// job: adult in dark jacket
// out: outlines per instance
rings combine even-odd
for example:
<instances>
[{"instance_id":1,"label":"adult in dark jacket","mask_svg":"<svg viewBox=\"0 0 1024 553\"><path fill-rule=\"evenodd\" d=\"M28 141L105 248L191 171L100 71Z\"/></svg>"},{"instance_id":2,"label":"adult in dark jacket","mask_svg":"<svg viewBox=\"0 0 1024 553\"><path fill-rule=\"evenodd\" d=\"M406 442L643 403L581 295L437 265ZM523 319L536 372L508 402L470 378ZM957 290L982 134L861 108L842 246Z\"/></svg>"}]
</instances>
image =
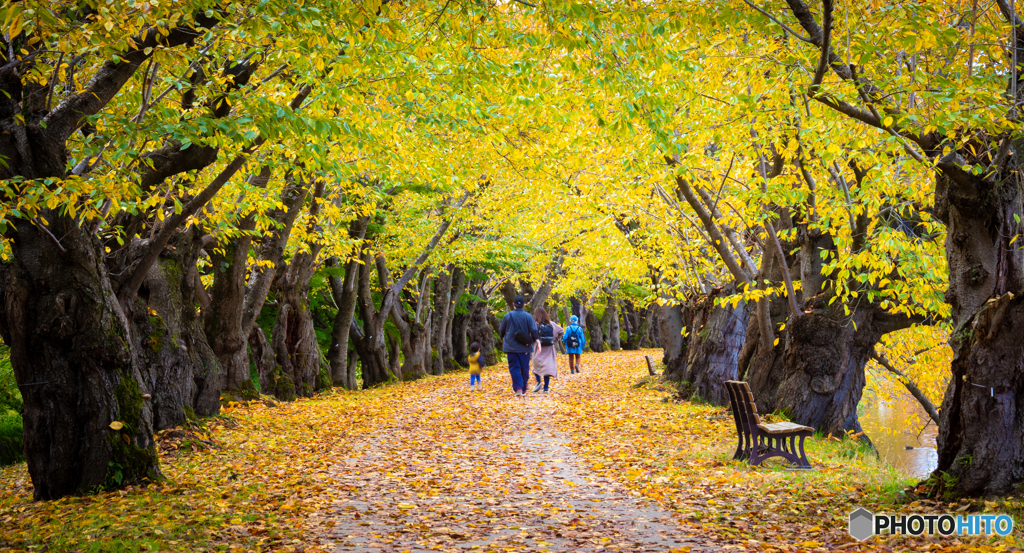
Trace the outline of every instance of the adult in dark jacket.
<instances>
[{"instance_id":1,"label":"adult in dark jacket","mask_svg":"<svg viewBox=\"0 0 1024 553\"><path fill-rule=\"evenodd\" d=\"M540 351L540 343L536 323L532 316L523 310L525 299L521 296L516 296L513 301L514 309L504 316L499 326L499 334L502 338L502 351L506 353L514 392L518 396L524 395L529 381L530 355L535 351Z\"/></svg>"}]
</instances>

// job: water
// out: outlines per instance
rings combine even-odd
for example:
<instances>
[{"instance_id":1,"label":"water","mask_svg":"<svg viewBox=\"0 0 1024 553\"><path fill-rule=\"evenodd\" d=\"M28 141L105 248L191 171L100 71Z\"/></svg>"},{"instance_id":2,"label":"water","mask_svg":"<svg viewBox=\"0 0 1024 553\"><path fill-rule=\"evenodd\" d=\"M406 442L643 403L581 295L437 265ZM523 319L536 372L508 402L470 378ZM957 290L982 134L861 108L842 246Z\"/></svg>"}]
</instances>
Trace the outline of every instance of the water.
<instances>
[{"instance_id":1,"label":"water","mask_svg":"<svg viewBox=\"0 0 1024 553\"><path fill-rule=\"evenodd\" d=\"M936 449L937 427L934 422L925 425L930 419L915 399L908 395L903 395L888 402L865 396L862 400L863 409L859 417L862 427L877 449L881 457L908 475L921 478L927 477L937 466L937 454ZM905 449L909 445L914 449Z\"/></svg>"}]
</instances>

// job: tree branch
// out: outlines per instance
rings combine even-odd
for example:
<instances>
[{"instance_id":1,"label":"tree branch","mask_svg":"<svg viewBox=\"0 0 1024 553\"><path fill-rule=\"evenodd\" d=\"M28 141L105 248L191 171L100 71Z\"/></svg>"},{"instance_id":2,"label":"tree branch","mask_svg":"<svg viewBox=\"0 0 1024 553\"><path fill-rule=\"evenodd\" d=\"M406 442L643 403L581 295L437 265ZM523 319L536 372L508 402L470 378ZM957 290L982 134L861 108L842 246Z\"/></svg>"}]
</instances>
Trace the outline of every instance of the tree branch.
<instances>
[{"instance_id":1,"label":"tree branch","mask_svg":"<svg viewBox=\"0 0 1024 553\"><path fill-rule=\"evenodd\" d=\"M261 136L256 139L231 161L210 184L184 206L179 213L175 213L166 218L160 230L152 240L146 253L120 291L119 296L124 306L130 303L136 295L148 271L155 262L178 226L205 206L234 175L244 164L248 157L266 141L266 137ZM307 84L290 102L289 107L294 111L310 94L313 88Z\"/></svg>"},{"instance_id":2,"label":"tree branch","mask_svg":"<svg viewBox=\"0 0 1024 553\"><path fill-rule=\"evenodd\" d=\"M190 45L203 34L202 29L212 28L221 21L216 17L207 17L203 12L194 17L198 27L183 25L168 30L166 35L162 34L159 27L151 27L128 40L136 49L120 53L117 61L107 61L89 82L83 91L65 99L43 119L46 134L57 143L62 144L82 125L86 118L97 113L107 105L126 83L140 66L156 52L158 47L171 48L184 44Z\"/></svg>"},{"instance_id":3,"label":"tree branch","mask_svg":"<svg viewBox=\"0 0 1024 553\"><path fill-rule=\"evenodd\" d=\"M934 405L917 386L914 382L901 371L896 368L882 355L873 349L871 353L871 358L877 362L883 367L893 374L897 376L899 380L923 407L931 419L937 424L939 423L939 413Z\"/></svg>"}]
</instances>

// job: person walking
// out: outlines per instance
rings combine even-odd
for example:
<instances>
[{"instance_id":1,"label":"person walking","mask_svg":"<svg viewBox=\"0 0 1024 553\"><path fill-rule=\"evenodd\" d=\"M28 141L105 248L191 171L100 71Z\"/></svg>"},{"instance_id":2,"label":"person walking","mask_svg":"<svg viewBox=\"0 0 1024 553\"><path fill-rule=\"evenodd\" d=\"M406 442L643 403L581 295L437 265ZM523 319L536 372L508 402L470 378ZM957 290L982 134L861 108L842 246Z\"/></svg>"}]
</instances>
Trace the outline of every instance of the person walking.
<instances>
[{"instance_id":1,"label":"person walking","mask_svg":"<svg viewBox=\"0 0 1024 553\"><path fill-rule=\"evenodd\" d=\"M507 356L512 385L515 395L522 396L526 394L526 387L529 382L530 358L533 351L540 351L539 337L537 331L537 326L533 318L523 310L525 299L521 296L516 296L513 301L514 309L506 314L500 323L498 332L502 339L502 350Z\"/></svg>"},{"instance_id":2,"label":"person walking","mask_svg":"<svg viewBox=\"0 0 1024 553\"><path fill-rule=\"evenodd\" d=\"M550 319L549 315L543 307L537 307L532 314L537 325L539 341L541 348L533 359L532 370L536 380L536 385L532 391L538 393L543 385L543 392L548 393L551 378L557 378L557 359L554 345L556 340L562 336L564 329Z\"/></svg>"},{"instance_id":3,"label":"person walking","mask_svg":"<svg viewBox=\"0 0 1024 553\"><path fill-rule=\"evenodd\" d=\"M474 341L470 347L470 353L468 357L471 391L476 386L475 390L482 390L482 386L481 375L482 369L485 365L485 360L482 355L480 343Z\"/></svg>"},{"instance_id":4,"label":"person walking","mask_svg":"<svg viewBox=\"0 0 1024 553\"><path fill-rule=\"evenodd\" d=\"M575 314L570 317L570 324L566 327L561 339L565 346L569 362L570 374L580 373L580 357L586 344L583 328L578 325L578 318Z\"/></svg>"}]
</instances>

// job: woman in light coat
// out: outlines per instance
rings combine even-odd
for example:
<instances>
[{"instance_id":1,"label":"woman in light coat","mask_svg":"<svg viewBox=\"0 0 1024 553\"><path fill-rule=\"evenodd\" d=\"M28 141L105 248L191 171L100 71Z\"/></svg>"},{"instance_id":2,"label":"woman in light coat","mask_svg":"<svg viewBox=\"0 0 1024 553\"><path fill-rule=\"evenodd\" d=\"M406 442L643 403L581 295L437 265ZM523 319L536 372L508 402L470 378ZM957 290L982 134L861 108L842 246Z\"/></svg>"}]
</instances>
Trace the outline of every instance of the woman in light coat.
<instances>
[{"instance_id":1,"label":"woman in light coat","mask_svg":"<svg viewBox=\"0 0 1024 553\"><path fill-rule=\"evenodd\" d=\"M564 331L559 325L551 320L546 310L542 307L537 307L533 313L533 318L537 323L540 347L536 349L533 361L532 371L536 380L536 385L533 390L534 393L539 392L543 386L544 393L548 393L550 379L557 376L557 366L556 351L554 345L555 341L559 339Z\"/></svg>"}]
</instances>

